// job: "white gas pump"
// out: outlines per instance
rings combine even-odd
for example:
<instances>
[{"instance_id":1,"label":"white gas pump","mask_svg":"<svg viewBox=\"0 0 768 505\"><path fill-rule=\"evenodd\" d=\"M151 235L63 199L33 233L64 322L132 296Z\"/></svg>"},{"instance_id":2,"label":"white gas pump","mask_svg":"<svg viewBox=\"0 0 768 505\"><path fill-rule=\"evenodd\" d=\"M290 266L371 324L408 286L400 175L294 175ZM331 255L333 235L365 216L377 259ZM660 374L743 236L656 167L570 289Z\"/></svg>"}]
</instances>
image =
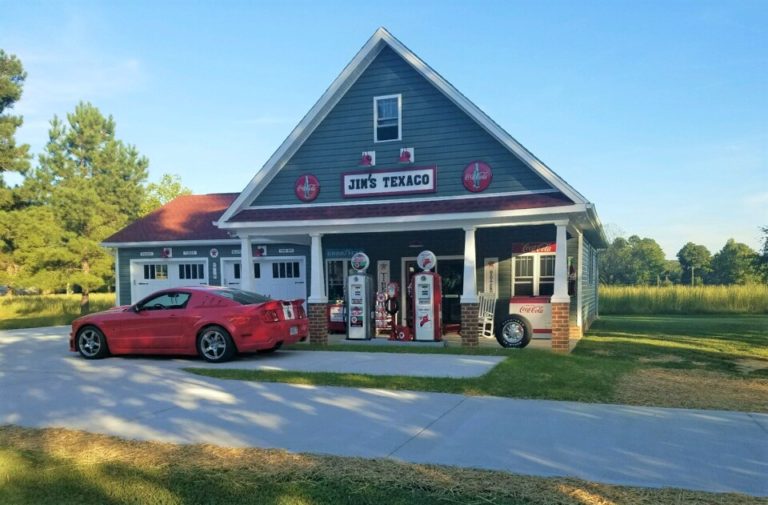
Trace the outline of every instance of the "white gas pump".
<instances>
[{"instance_id":1,"label":"white gas pump","mask_svg":"<svg viewBox=\"0 0 768 505\"><path fill-rule=\"evenodd\" d=\"M358 252L351 259L352 271L347 278L346 293L347 323L347 340L362 340L371 339L374 334L373 302L374 296L374 285L372 277L366 274L370 261L366 254Z\"/></svg>"},{"instance_id":2,"label":"white gas pump","mask_svg":"<svg viewBox=\"0 0 768 505\"><path fill-rule=\"evenodd\" d=\"M414 339L418 341L440 341L442 337L442 309L441 280L439 275L431 270L436 267L436 256L431 251L425 250L420 253L417 258L417 265L422 271L412 276L413 318L413 331Z\"/></svg>"}]
</instances>

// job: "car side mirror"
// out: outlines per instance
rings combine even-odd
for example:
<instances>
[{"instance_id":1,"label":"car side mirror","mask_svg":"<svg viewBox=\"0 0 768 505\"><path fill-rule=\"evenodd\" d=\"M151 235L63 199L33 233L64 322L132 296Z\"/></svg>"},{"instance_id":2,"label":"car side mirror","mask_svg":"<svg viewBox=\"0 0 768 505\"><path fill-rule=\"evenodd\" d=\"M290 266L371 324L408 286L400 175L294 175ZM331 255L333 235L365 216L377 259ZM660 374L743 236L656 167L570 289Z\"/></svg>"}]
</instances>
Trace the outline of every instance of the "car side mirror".
<instances>
[{"instance_id":1,"label":"car side mirror","mask_svg":"<svg viewBox=\"0 0 768 505\"><path fill-rule=\"evenodd\" d=\"M141 309L138 304L134 305L133 305L131 309L133 312L138 313L142 310Z\"/></svg>"}]
</instances>

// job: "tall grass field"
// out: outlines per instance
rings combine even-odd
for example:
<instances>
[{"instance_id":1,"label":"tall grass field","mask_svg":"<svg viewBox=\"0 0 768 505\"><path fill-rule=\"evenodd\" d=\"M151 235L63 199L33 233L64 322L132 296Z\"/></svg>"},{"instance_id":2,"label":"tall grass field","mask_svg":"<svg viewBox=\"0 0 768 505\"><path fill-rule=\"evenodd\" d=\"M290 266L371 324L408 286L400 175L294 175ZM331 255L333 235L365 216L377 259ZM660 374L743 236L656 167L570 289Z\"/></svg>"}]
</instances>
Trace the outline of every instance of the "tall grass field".
<instances>
[{"instance_id":1,"label":"tall grass field","mask_svg":"<svg viewBox=\"0 0 768 505\"><path fill-rule=\"evenodd\" d=\"M768 314L768 285L762 284L754 285L708 286L670 286L666 287L644 286L599 286L599 310L601 314L628 314Z\"/></svg>"},{"instance_id":2,"label":"tall grass field","mask_svg":"<svg viewBox=\"0 0 768 505\"><path fill-rule=\"evenodd\" d=\"M28 328L50 326L67 325L80 316L80 304L81 294L71 295L8 296L0 297L0 329ZM107 309L114 306L115 300L115 294L95 293L89 295L91 313Z\"/></svg>"}]
</instances>

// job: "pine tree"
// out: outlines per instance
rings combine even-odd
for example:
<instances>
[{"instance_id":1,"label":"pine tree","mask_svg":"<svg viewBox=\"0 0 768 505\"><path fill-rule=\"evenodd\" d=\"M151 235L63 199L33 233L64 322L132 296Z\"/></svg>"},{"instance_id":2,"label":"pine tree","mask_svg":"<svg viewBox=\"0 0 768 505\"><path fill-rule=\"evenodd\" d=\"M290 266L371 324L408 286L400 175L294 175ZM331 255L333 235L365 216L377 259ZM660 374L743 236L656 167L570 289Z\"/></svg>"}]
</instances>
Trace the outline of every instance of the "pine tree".
<instances>
[{"instance_id":1,"label":"pine tree","mask_svg":"<svg viewBox=\"0 0 768 505\"><path fill-rule=\"evenodd\" d=\"M147 177L148 161L132 146L126 145L115 137L115 123L112 117L104 117L97 108L89 103L80 103L72 114L68 114L66 124L55 116L51 122L48 144L39 159L39 165L24 182L32 205L26 212L42 212L35 206L43 206L54 218L55 230L49 229L50 241L44 246L58 253L45 257L28 250L30 262L26 264L26 277L50 288L63 286L68 283L79 285L82 291L81 312L87 312L90 291L103 286L112 278L113 258L99 243L129 222L139 217L144 199L144 183ZM31 249L40 249L39 243Z\"/></svg>"}]
</instances>

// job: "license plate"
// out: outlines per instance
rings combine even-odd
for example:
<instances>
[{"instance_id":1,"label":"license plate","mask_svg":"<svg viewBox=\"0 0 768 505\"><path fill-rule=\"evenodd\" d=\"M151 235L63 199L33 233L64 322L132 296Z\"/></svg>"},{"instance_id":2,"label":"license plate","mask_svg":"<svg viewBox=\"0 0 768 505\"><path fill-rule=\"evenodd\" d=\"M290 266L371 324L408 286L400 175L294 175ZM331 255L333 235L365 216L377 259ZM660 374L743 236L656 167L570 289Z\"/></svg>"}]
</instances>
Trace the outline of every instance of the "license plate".
<instances>
[{"instance_id":1,"label":"license plate","mask_svg":"<svg viewBox=\"0 0 768 505\"><path fill-rule=\"evenodd\" d=\"M291 326L289 332L291 336L294 336L298 334L298 327L294 326Z\"/></svg>"}]
</instances>

